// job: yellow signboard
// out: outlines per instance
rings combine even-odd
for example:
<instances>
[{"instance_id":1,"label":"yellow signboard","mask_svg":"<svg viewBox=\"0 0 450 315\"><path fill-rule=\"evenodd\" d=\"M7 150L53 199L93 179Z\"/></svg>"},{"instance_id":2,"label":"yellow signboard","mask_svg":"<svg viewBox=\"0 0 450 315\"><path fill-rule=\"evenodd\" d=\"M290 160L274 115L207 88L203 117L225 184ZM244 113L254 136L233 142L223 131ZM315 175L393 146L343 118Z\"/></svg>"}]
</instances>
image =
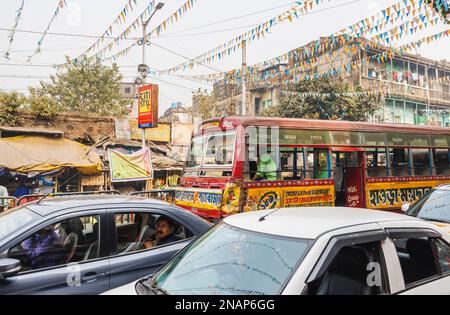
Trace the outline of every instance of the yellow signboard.
<instances>
[{"instance_id":1,"label":"yellow signboard","mask_svg":"<svg viewBox=\"0 0 450 315\"><path fill-rule=\"evenodd\" d=\"M371 183L366 183L366 198L367 208L372 209L399 209L404 204L408 203L412 204L416 202L429 192L429 191L438 186L450 182L448 181L417 181L415 182L393 182Z\"/></svg>"},{"instance_id":2,"label":"yellow signboard","mask_svg":"<svg viewBox=\"0 0 450 315\"><path fill-rule=\"evenodd\" d=\"M146 130L146 140L154 142L158 142L171 143L171 123L159 123L157 128L151 128ZM132 140L142 140L142 131L138 127L138 121L130 121L131 137Z\"/></svg>"},{"instance_id":3,"label":"yellow signboard","mask_svg":"<svg viewBox=\"0 0 450 315\"><path fill-rule=\"evenodd\" d=\"M244 205L244 211L252 211L268 209L274 209L282 207L288 208L291 207L302 207L315 206L330 207L334 206L335 198L334 185L323 185L321 186L291 187L277 188L265 188L249 189L247 195L247 199Z\"/></svg>"}]
</instances>

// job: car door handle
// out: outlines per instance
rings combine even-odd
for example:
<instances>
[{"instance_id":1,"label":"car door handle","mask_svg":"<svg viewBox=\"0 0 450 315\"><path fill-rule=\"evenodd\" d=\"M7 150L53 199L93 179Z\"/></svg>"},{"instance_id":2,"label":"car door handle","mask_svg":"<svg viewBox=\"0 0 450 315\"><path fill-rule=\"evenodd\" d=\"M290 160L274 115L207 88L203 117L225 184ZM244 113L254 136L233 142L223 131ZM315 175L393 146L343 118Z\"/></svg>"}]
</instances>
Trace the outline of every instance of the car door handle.
<instances>
[{"instance_id":1,"label":"car door handle","mask_svg":"<svg viewBox=\"0 0 450 315\"><path fill-rule=\"evenodd\" d=\"M93 282L97 280L97 278L106 276L106 273L101 273L91 272L89 273L88 273L84 276L81 279L82 282Z\"/></svg>"}]
</instances>

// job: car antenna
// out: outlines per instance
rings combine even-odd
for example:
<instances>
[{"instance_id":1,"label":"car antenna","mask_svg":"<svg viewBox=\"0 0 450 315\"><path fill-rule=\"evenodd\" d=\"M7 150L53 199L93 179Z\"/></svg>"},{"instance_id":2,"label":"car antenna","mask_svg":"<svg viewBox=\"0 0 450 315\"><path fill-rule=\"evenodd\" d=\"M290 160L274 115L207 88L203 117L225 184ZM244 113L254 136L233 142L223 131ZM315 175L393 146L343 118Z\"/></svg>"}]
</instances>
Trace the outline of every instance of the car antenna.
<instances>
[{"instance_id":1,"label":"car antenna","mask_svg":"<svg viewBox=\"0 0 450 315\"><path fill-rule=\"evenodd\" d=\"M45 200L47 198L53 194L54 193L49 193L39 199L37 202L37 204L39 204L40 206L41 201Z\"/></svg>"},{"instance_id":2,"label":"car antenna","mask_svg":"<svg viewBox=\"0 0 450 315\"><path fill-rule=\"evenodd\" d=\"M278 211L282 209L280 206L279 208L278 208L267 214L261 217L260 216L259 222L262 222L266 220L266 218Z\"/></svg>"}]
</instances>

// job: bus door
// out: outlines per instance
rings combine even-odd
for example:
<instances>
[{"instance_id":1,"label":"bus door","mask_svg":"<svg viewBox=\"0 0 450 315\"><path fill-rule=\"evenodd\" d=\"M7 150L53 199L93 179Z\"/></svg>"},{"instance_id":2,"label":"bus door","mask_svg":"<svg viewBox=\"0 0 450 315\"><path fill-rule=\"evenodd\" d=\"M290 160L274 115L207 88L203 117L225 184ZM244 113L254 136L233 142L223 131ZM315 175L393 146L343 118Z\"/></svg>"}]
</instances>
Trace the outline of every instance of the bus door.
<instances>
[{"instance_id":1,"label":"bus door","mask_svg":"<svg viewBox=\"0 0 450 315\"><path fill-rule=\"evenodd\" d=\"M339 155L344 157L344 161L340 163L343 167L343 179L342 183L345 196L345 201L344 205L347 207L360 208L365 208L365 197L364 190L365 192L364 166L364 152L354 151L349 152L343 152L344 154Z\"/></svg>"}]
</instances>

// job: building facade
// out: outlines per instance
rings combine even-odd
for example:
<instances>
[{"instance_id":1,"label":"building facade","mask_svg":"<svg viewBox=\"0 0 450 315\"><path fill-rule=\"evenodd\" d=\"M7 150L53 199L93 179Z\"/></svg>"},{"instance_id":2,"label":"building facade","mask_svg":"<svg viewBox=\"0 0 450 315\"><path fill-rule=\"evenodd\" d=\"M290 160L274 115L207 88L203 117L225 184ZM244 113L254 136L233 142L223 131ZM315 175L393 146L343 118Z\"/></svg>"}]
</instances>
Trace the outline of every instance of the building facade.
<instances>
[{"instance_id":1,"label":"building facade","mask_svg":"<svg viewBox=\"0 0 450 315\"><path fill-rule=\"evenodd\" d=\"M333 51L333 58L326 62L311 63L308 69L308 73L327 73L330 69L343 68L351 63L357 65L350 71L343 71L332 78L342 80L354 86L361 86L365 91L378 92L383 96L384 105L382 109L370 117L370 121L377 122L441 126L450 126L450 62L433 60L417 55L406 54L394 56L380 61L376 56L385 55L390 51L386 48L364 39L355 39L344 46L338 47ZM247 114L259 116L268 107L279 104L286 82L293 82L297 79L294 70L301 61L296 58L312 45L308 44L289 53L289 61L285 64L280 64L259 70L257 81L250 80L247 84L248 93L248 102ZM242 88L240 80L224 80L217 82L214 86L214 94L220 105L234 107L236 114L242 114ZM322 43L328 42L329 38L321 38ZM271 74L276 73L281 74L275 77ZM308 79L315 76L311 75Z\"/></svg>"}]
</instances>

